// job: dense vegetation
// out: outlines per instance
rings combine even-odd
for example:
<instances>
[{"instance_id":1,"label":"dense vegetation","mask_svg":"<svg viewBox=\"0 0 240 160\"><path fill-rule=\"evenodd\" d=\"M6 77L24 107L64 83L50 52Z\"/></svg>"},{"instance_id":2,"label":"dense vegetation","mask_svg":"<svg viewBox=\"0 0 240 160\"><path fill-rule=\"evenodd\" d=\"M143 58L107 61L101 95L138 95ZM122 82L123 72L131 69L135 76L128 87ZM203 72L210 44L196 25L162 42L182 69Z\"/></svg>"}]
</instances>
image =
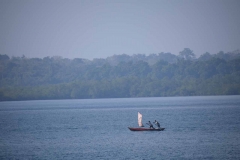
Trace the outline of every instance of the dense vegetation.
<instances>
[{"instance_id":1,"label":"dense vegetation","mask_svg":"<svg viewBox=\"0 0 240 160\"><path fill-rule=\"evenodd\" d=\"M227 53L221 52L213 55L206 53L197 58L190 49L186 48L178 54L178 56L168 53L151 54L148 56L141 54L131 56L127 55L116 55L103 59L97 59L89 60L77 58L73 59L69 59L58 57L46 57L42 59L38 58L14 57L9 58L7 55L0 55L0 100L24 100L47 99L103 98L124 97L142 97L175 96L212 95L233 95L240 94L240 54L239 50Z\"/></svg>"}]
</instances>

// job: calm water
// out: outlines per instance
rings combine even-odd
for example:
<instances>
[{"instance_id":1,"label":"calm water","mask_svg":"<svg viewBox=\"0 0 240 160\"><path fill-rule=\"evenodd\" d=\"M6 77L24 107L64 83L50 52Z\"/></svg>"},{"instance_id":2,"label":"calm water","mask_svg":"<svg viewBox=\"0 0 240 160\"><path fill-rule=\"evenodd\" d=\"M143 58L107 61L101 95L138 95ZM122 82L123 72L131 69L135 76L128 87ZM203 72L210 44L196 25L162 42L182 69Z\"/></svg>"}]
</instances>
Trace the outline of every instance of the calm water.
<instances>
[{"instance_id":1,"label":"calm water","mask_svg":"<svg viewBox=\"0 0 240 160\"><path fill-rule=\"evenodd\" d=\"M134 159L138 160L143 159L224 159L240 159L240 96L210 96L208 97L182 97L160 98L147 98L113 99L79 100L26 101L16 102L0 102L0 159L88 159ZM143 122L158 120L165 130L160 132L133 132L127 129L128 126L137 127L137 111L143 113Z\"/></svg>"}]
</instances>

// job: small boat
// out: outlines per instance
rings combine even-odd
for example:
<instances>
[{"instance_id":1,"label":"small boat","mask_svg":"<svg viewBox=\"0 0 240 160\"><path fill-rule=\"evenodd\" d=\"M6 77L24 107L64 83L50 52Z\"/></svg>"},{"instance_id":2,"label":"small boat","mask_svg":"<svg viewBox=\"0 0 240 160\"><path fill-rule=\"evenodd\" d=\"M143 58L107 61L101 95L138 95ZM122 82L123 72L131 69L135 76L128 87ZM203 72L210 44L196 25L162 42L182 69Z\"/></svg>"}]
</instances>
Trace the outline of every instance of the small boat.
<instances>
[{"instance_id":1,"label":"small boat","mask_svg":"<svg viewBox=\"0 0 240 160\"><path fill-rule=\"evenodd\" d=\"M130 129L128 130L135 131L162 131L166 128L144 128L144 125L142 123L142 114L138 112L138 123L139 127L135 128L131 127L127 127Z\"/></svg>"},{"instance_id":2,"label":"small boat","mask_svg":"<svg viewBox=\"0 0 240 160\"><path fill-rule=\"evenodd\" d=\"M166 128L153 128L155 129L151 128L137 128L127 127L132 131L162 131Z\"/></svg>"}]
</instances>

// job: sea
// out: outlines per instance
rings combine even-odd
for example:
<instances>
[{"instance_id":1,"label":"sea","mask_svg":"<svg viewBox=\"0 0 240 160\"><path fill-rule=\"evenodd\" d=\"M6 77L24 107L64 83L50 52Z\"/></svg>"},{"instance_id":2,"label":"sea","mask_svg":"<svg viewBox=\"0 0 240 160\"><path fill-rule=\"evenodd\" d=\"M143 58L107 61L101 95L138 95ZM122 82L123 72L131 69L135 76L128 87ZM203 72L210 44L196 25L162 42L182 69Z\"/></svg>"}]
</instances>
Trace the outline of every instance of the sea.
<instances>
[{"instance_id":1,"label":"sea","mask_svg":"<svg viewBox=\"0 0 240 160\"><path fill-rule=\"evenodd\" d=\"M13 159L26 160L30 159L49 160L69 159L90 160L134 160L187 159L191 160L193 159L240 160L240 96L194 96L192 97L172 97L138 98L90 99L68 100L46 100L24 101L0 102L0 160L6 160ZM127 127L138 127L137 118L139 111L143 116L143 122L146 128L148 122L157 120L165 130L152 132L148 131L130 131Z\"/></svg>"}]
</instances>

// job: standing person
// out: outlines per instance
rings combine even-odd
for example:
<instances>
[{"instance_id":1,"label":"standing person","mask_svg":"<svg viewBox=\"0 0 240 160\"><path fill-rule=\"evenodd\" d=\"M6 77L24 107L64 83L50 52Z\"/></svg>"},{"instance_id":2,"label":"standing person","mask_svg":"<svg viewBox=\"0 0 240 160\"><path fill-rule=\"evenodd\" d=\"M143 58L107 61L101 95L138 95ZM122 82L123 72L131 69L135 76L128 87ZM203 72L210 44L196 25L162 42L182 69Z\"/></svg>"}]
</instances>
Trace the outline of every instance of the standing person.
<instances>
[{"instance_id":1,"label":"standing person","mask_svg":"<svg viewBox=\"0 0 240 160\"><path fill-rule=\"evenodd\" d=\"M157 127L160 128L160 123L159 122L155 120L155 122L154 122Z\"/></svg>"},{"instance_id":2,"label":"standing person","mask_svg":"<svg viewBox=\"0 0 240 160\"><path fill-rule=\"evenodd\" d=\"M151 127L149 128L152 129L150 128L155 129L150 121L149 120L147 124Z\"/></svg>"}]
</instances>

